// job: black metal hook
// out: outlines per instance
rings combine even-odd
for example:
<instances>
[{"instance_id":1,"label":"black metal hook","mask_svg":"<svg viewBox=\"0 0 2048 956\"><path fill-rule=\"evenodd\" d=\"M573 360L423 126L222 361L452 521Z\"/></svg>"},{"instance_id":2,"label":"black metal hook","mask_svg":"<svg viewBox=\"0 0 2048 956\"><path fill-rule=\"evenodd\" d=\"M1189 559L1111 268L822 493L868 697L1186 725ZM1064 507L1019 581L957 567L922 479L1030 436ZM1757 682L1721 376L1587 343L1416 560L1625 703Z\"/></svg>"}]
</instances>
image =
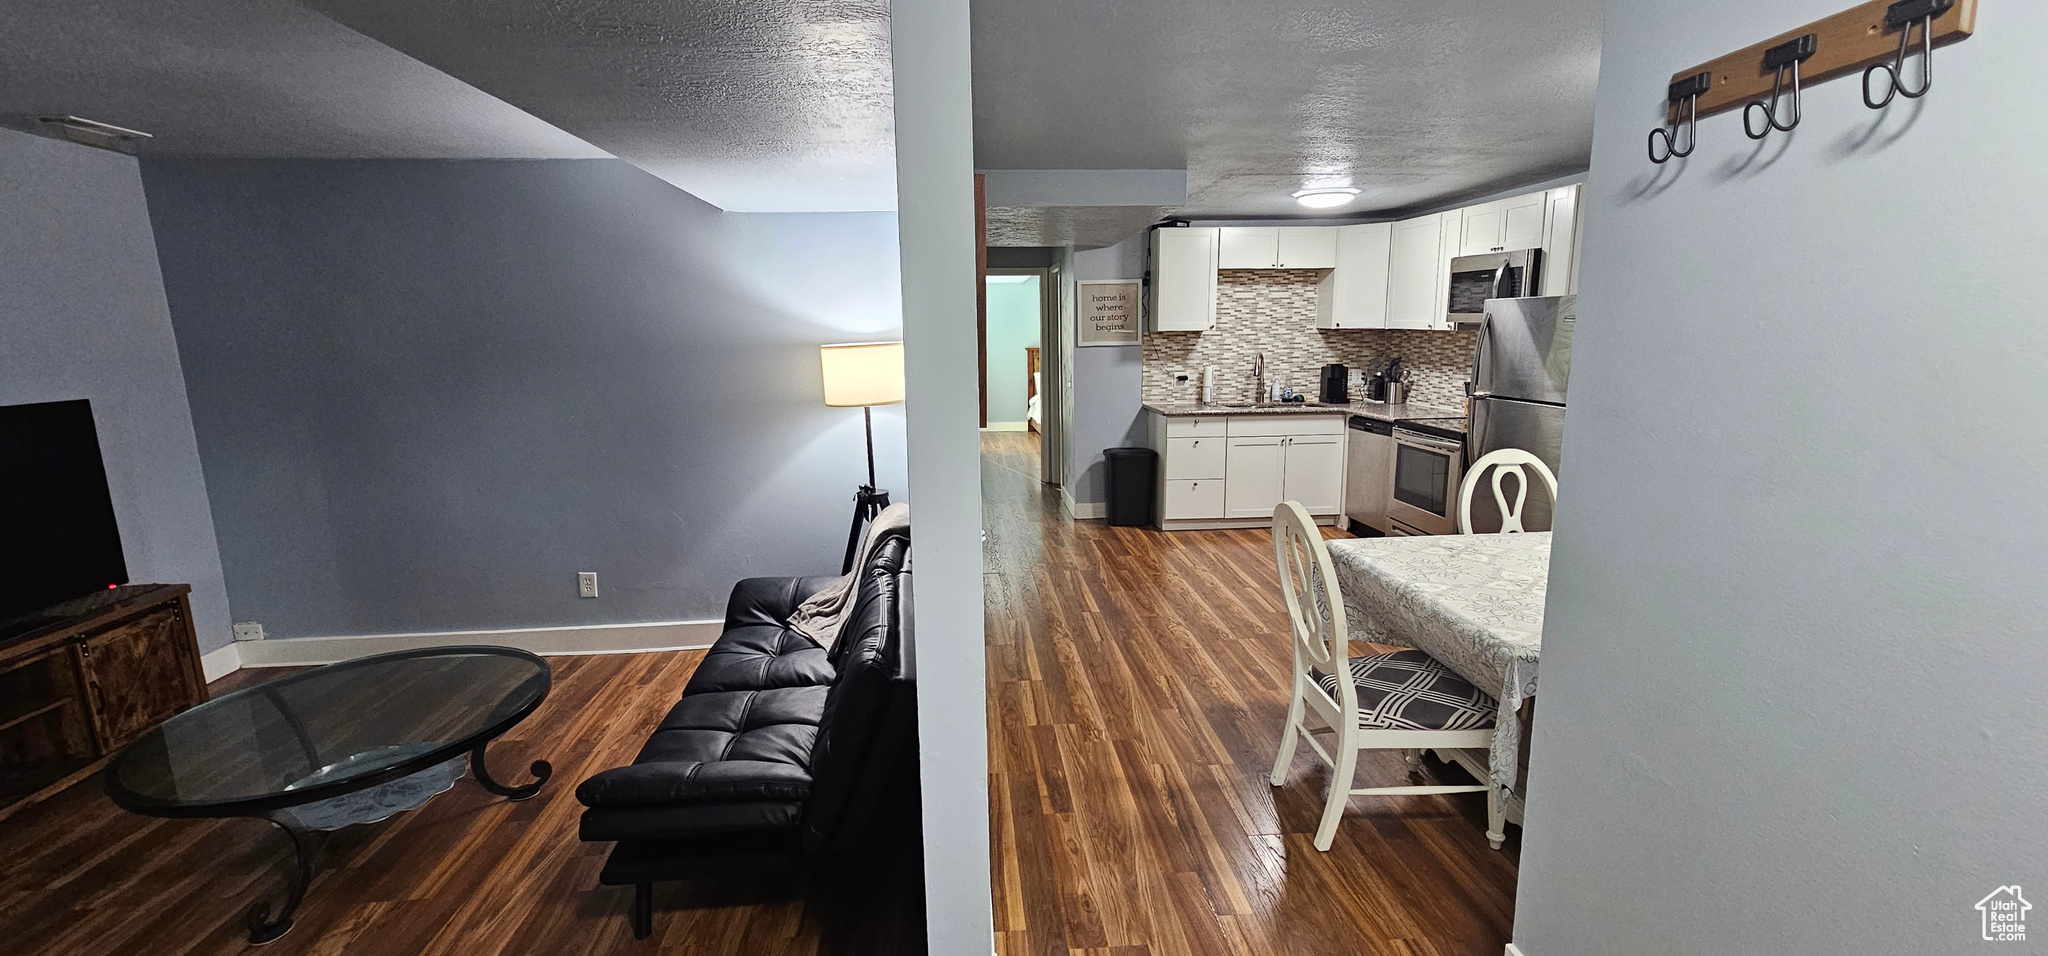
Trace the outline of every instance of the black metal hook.
<instances>
[{"instance_id":1,"label":"black metal hook","mask_svg":"<svg viewBox=\"0 0 2048 956\"><path fill-rule=\"evenodd\" d=\"M1953 7L1955 0L1899 0L1887 8L1884 24L1887 30L1896 29L1900 31L1899 48L1892 62L1875 64L1867 68L1863 75L1863 97L1865 105L1872 109L1883 109L1899 94L1913 100L1923 96L1932 88L1932 22ZM1922 83L1917 91L1908 88L1902 81L1914 23L1921 25L1922 45ZM1871 96L1871 77L1881 71L1885 74L1885 92L1881 100Z\"/></svg>"},{"instance_id":2,"label":"black metal hook","mask_svg":"<svg viewBox=\"0 0 2048 956\"><path fill-rule=\"evenodd\" d=\"M1757 100L1744 105L1743 117L1745 135L1754 140L1764 139L1773 129L1788 132L1797 127L1801 119L1800 92L1800 64L1813 56L1817 48L1816 34L1807 34L1765 51L1762 68L1774 70L1775 76L1772 96L1768 102ZM1789 122L1779 122L1779 103L1783 94L1788 69L1791 82ZM1752 110L1764 108L1767 122L1761 131L1752 128Z\"/></svg>"},{"instance_id":3,"label":"black metal hook","mask_svg":"<svg viewBox=\"0 0 2048 956\"><path fill-rule=\"evenodd\" d=\"M1710 90L1712 85L1712 73L1703 72L1669 85L1667 92L1667 103L1674 106L1681 103L1685 105L1686 117L1682 128L1675 119L1668 129L1662 126L1652 130L1648 137L1648 155L1653 163L1661 165L1673 158L1685 158L1692 154L1697 144L1697 112L1698 98ZM1678 146L1680 128L1684 129L1687 146L1681 151ZM1658 144L1661 137L1664 145L1662 158L1659 157Z\"/></svg>"}]
</instances>

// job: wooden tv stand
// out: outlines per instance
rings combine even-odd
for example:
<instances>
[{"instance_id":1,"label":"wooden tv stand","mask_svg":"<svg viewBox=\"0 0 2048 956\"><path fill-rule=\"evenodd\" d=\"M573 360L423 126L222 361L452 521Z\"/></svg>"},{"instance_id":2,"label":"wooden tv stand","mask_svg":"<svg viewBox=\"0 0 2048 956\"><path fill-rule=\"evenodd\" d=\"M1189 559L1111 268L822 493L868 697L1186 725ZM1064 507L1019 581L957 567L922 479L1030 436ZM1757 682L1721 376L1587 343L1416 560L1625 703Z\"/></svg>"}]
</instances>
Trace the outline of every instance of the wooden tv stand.
<instances>
[{"instance_id":1,"label":"wooden tv stand","mask_svg":"<svg viewBox=\"0 0 2048 956\"><path fill-rule=\"evenodd\" d=\"M49 608L0 641L0 819L98 771L107 758L146 729L208 698L189 607L189 585L127 585Z\"/></svg>"}]
</instances>

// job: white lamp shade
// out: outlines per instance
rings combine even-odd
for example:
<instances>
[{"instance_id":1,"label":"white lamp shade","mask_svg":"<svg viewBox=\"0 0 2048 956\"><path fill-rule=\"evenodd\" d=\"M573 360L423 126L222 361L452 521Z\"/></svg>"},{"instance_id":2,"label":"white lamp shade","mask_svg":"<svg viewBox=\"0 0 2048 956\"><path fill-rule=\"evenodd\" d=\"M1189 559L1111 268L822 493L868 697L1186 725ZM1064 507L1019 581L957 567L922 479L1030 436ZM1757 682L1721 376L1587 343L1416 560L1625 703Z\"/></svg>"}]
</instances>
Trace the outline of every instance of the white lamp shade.
<instances>
[{"instance_id":1,"label":"white lamp shade","mask_svg":"<svg viewBox=\"0 0 2048 956\"><path fill-rule=\"evenodd\" d=\"M890 404L905 401L903 344L899 341L841 344L820 346L825 402L827 406L850 407Z\"/></svg>"}]
</instances>

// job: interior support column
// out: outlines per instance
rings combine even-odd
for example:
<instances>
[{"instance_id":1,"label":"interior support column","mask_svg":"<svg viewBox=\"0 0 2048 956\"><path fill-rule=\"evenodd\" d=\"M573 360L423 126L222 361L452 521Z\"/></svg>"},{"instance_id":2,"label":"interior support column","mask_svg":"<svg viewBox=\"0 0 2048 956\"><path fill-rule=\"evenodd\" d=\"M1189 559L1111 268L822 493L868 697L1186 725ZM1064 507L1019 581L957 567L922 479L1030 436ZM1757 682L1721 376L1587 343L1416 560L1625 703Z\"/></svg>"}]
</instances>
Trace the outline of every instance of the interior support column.
<instances>
[{"instance_id":1,"label":"interior support column","mask_svg":"<svg viewBox=\"0 0 2048 956\"><path fill-rule=\"evenodd\" d=\"M900 245L903 291L909 488L915 532L913 599L927 916L931 954L981 956L993 950L987 776L986 674L984 666L976 297L977 265L968 0L896 0L891 10Z\"/></svg>"}]
</instances>

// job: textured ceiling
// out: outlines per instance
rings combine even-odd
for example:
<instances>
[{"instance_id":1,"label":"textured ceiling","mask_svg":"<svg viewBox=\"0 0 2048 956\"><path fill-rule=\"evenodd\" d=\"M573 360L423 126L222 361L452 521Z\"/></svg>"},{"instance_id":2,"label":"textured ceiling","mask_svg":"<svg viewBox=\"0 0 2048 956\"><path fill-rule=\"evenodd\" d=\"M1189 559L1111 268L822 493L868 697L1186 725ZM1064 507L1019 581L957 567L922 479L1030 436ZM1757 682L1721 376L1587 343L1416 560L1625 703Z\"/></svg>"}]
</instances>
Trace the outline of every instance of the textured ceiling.
<instances>
[{"instance_id":1,"label":"textured ceiling","mask_svg":"<svg viewBox=\"0 0 2048 956\"><path fill-rule=\"evenodd\" d=\"M1097 248L1114 244L1136 233L1170 212L1169 207L1149 206L1065 206L1019 207L991 206L986 212L986 245L993 247L1038 247L1071 245L1080 248Z\"/></svg>"},{"instance_id":2,"label":"textured ceiling","mask_svg":"<svg viewBox=\"0 0 2048 956\"><path fill-rule=\"evenodd\" d=\"M818 211L894 209L893 107L886 0L310 0L309 5L362 32L569 131L725 209L739 211Z\"/></svg>"},{"instance_id":3,"label":"textured ceiling","mask_svg":"<svg viewBox=\"0 0 2048 956\"><path fill-rule=\"evenodd\" d=\"M539 119L287 0L7 0L0 12L0 115L68 113L153 133L143 155L340 158L600 158L608 154Z\"/></svg>"},{"instance_id":4,"label":"textured ceiling","mask_svg":"<svg viewBox=\"0 0 2048 956\"><path fill-rule=\"evenodd\" d=\"M973 7L976 164L984 169L1188 169L1188 215L1300 214L1289 193L1308 185L1353 185L1365 191L1344 215L1399 210L1586 169L1590 151L1594 89L1598 71L1599 0L1065 0L979 0Z\"/></svg>"}]
</instances>

